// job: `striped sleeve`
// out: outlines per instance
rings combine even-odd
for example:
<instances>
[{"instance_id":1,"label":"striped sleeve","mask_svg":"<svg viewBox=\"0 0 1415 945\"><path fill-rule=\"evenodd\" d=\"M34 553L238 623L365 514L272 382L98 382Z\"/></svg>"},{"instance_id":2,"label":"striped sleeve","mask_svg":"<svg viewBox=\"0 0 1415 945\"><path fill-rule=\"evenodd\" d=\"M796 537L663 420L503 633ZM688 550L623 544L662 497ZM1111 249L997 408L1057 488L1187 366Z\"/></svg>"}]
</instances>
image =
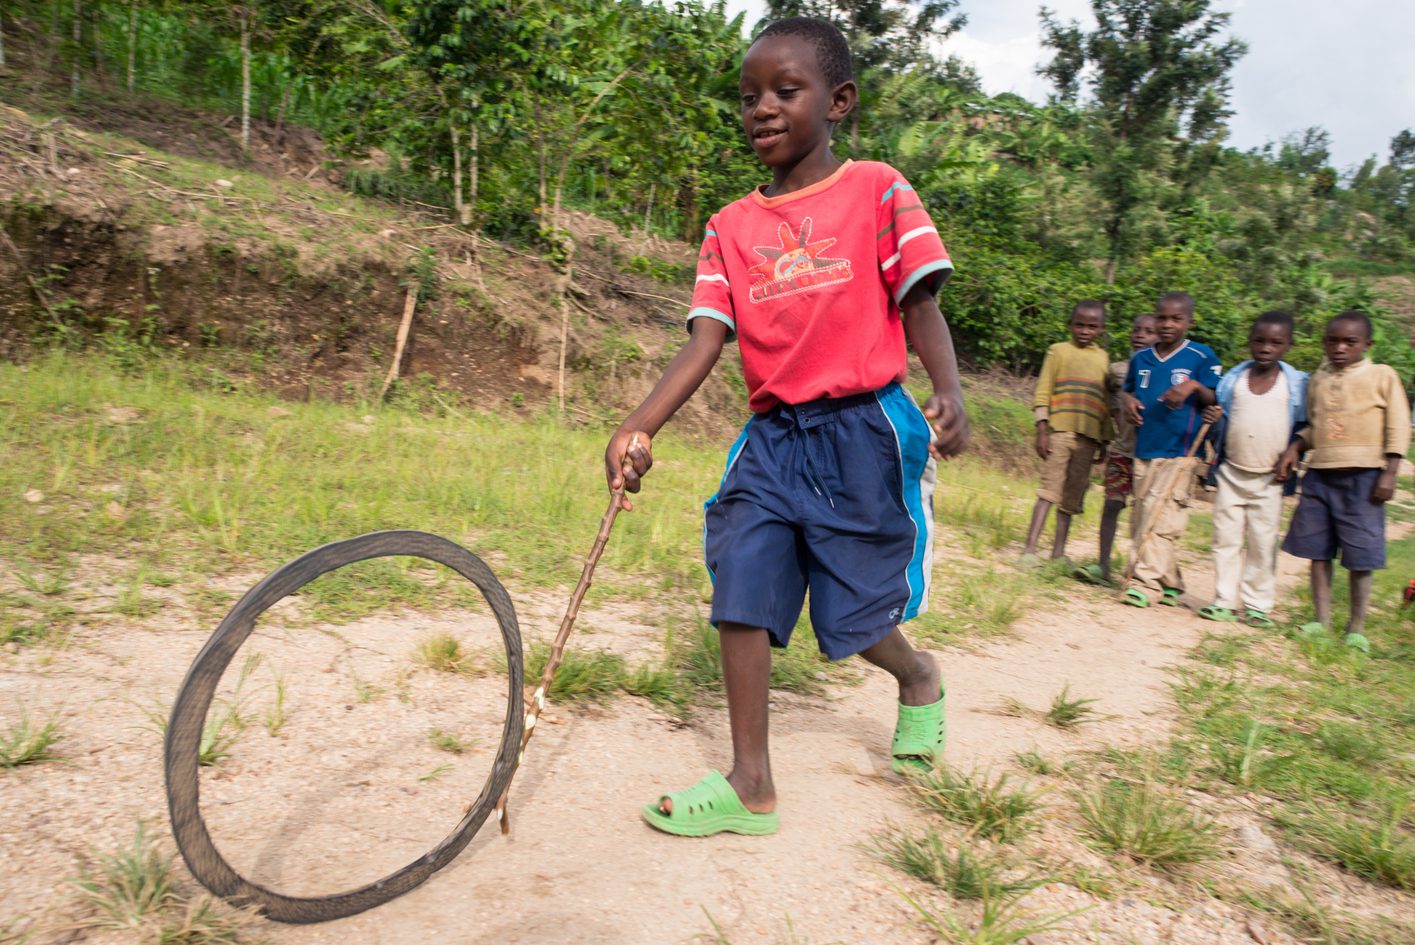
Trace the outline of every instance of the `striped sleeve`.
<instances>
[{"instance_id":1,"label":"striped sleeve","mask_svg":"<svg viewBox=\"0 0 1415 945\"><path fill-rule=\"evenodd\" d=\"M715 214L707 224L698 260L695 286L690 310L687 317L688 325L696 318L710 318L724 323L728 328L728 341L736 338L736 327L730 285L717 229L718 218Z\"/></svg>"},{"instance_id":2,"label":"striped sleeve","mask_svg":"<svg viewBox=\"0 0 1415 945\"><path fill-rule=\"evenodd\" d=\"M930 290L936 293L952 272L953 266L940 237L918 195L911 185L895 172L892 177L882 177L877 203L877 246L879 262L884 280L895 303L899 304L910 289L923 280Z\"/></svg>"}]
</instances>

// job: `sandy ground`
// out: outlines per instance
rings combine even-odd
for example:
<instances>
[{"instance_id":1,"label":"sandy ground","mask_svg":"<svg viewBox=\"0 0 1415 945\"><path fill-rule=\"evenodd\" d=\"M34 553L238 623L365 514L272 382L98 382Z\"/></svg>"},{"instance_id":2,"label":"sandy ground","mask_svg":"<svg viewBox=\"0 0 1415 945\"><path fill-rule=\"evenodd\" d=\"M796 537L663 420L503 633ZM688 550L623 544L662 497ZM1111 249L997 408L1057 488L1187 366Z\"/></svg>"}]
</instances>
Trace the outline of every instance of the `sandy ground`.
<instances>
[{"instance_id":1,"label":"sandy ground","mask_svg":"<svg viewBox=\"0 0 1415 945\"><path fill-rule=\"evenodd\" d=\"M709 915L730 943L931 943L898 890L926 898L930 891L884 866L864 847L887 824L925 822L886 760L896 697L886 677L863 666L859 685L833 685L827 697L778 696L772 721L782 830L776 836L681 839L653 832L638 817L641 804L731 764L723 709L703 708L686 725L639 699L623 698L606 707L552 705L514 785L510 837L488 825L453 865L402 899L348 920L297 928L258 920L252 937L283 945L448 941L508 945L656 945L714 940ZM203 770L203 808L217 842L245 875L293 894L329 893L369 881L426 851L456 822L486 775L504 708L505 678L495 671L470 680L418 668L409 657L421 634L452 629L474 648L495 644L495 627L485 614L381 615L337 627L316 625L291 604L274 609L245 649L262 655L238 693L249 724L222 765ZM70 886L79 858L129 842L138 819L167 842L159 737L148 716L168 704L208 631L175 603L149 618L115 620L80 631L67 646L12 649L0 657L0 717L26 706L33 715L60 717L64 761L0 773L0 920L22 914L60 925L74 917ZM1076 586L1020 621L1012 635L977 647L940 653L948 684L949 758L958 767L1019 771L1013 755L1033 748L1055 759L1108 745L1145 745L1162 741L1174 720L1170 672L1208 631L1223 630L1185 610L1128 608L1098 590ZM1129 871L1121 894L1108 901L1056 882L1027 896L1037 912L1090 908L1061 930L1034 936L1034 943L1237 943L1293 941L1274 927L1142 870ZM1084 848L1064 822L1069 801L1057 790L1043 829L1021 849L1052 868L1089 867L1113 874L1127 869ZM1289 878L1260 820L1227 813L1232 869L1251 883L1283 883ZM653 629L621 604L585 611L579 644L636 650ZM998 710L1010 699L1041 710L1068 684L1073 696L1093 698L1105 717L1072 733ZM563 598L541 593L517 599L528 636L552 632ZM276 738L266 731L279 677L285 679L287 721ZM1204 561L1189 569L1192 607L1207 602L1212 585ZM432 728L452 733L469 745L460 756L435 750L426 737ZM1284 583L1295 580L1297 562L1284 560ZM1348 881L1331 873L1336 896ZM234 670L222 686L231 702Z\"/></svg>"}]
</instances>

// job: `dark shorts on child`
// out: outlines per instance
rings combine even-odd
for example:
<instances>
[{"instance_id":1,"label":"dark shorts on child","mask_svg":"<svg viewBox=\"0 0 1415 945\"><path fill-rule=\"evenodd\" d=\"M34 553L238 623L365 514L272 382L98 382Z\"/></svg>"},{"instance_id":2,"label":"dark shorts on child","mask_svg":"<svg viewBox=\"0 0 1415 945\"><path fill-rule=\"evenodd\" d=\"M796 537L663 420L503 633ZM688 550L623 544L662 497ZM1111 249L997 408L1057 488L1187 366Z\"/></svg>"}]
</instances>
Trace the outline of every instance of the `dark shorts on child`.
<instances>
[{"instance_id":1,"label":"dark shorts on child","mask_svg":"<svg viewBox=\"0 0 1415 945\"><path fill-rule=\"evenodd\" d=\"M1114 451L1107 451L1104 475L1104 496L1107 501L1118 501L1125 502L1133 492L1134 476L1134 457Z\"/></svg>"},{"instance_id":2,"label":"dark shorts on child","mask_svg":"<svg viewBox=\"0 0 1415 945\"><path fill-rule=\"evenodd\" d=\"M705 504L704 555L714 583L711 621L766 628L774 646L785 647L797 622L809 587L811 620L821 651L830 659L841 659L878 643L899 624L926 610L932 562L934 462L928 451L932 430L911 396L896 383L873 393L778 407L752 417L732 447L719 491Z\"/></svg>"},{"instance_id":3,"label":"dark shorts on child","mask_svg":"<svg viewBox=\"0 0 1415 945\"><path fill-rule=\"evenodd\" d=\"M1301 496L1282 547L1284 551L1297 557L1312 560L1335 560L1339 551L1342 565L1348 570L1361 571L1385 568L1385 506L1371 501L1371 493L1382 470L1376 469L1355 469L1349 470L1309 469L1301 479Z\"/></svg>"}]
</instances>

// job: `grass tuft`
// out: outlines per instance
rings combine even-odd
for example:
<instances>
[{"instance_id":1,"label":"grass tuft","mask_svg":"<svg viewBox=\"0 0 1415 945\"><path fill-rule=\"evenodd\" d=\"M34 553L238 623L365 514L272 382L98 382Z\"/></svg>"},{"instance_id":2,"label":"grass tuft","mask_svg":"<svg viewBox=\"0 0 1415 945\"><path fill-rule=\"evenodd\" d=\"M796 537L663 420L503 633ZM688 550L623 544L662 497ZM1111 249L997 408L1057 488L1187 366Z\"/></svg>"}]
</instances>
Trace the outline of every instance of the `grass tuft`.
<instances>
[{"instance_id":1,"label":"grass tuft","mask_svg":"<svg viewBox=\"0 0 1415 945\"><path fill-rule=\"evenodd\" d=\"M1407 826L1406 813L1410 798L1406 796L1388 802L1373 817L1317 811L1309 815L1283 818L1297 841L1317 855L1334 861L1350 872L1376 883L1407 891L1415 891L1415 836Z\"/></svg>"},{"instance_id":2,"label":"grass tuft","mask_svg":"<svg viewBox=\"0 0 1415 945\"><path fill-rule=\"evenodd\" d=\"M1044 720L1055 727L1065 730L1073 730L1086 723L1100 718L1100 714L1090 707L1099 700L1093 698L1069 699L1069 684L1053 698L1050 708L1044 715Z\"/></svg>"},{"instance_id":3,"label":"grass tuft","mask_svg":"<svg viewBox=\"0 0 1415 945\"><path fill-rule=\"evenodd\" d=\"M957 899L978 900L990 894L1025 893L1049 881L1051 877L1031 876L1010 880L1003 878L1012 867L1006 857L995 851L984 849L980 852L971 852L964 843L952 844L935 829L929 829L920 835L901 831L877 835L873 840L872 852L884 862L914 877L942 888Z\"/></svg>"},{"instance_id":4,"label":"grass tuft","mask_svg":"<svg viewBox=\"0 0 1415 945\"><path fill-rule=\"evenodd\" d=\"M1095 789L1075 795L1086 834L1103 848L1126 855L1140 862L1161 867L1173 867L1205 861L1219 854L1218 827L1212 820L1192 812L1183 802L1165 795L1150 781L1133 782L1120 779L1111 779Z\"/></svg>"},{"instance_id":5,"label":"grass tuft","mask_svg":"<svg viewBox=\"0 0 1415 945\"><path fill-rule=\"evenodd\" d=\"M413 657L416 662L432 670L468 676L475 676L485 674L488 670L478 662L475 655L464 649L460 641L453 635L446 633L438 633L423 637L417 642Z\"/></svg>"},{"instance_id":6,"label":"grass tuft","mask_svg":"<svg viewBox=\"0 0 1415 945\"><path fill-rule=\"evenodd\" d=\"M468 750L470 744L454 734L445 731L439 728L434 728L428 734L429 743L436 749L454 754L461 754Z\"/></svg>"},{"instance_id":7,"label":"grass tuft","mask_svg":"<svg viewBox=\"0 0 1415 945\"><path fill-rule=\"evenodd\" d=\"M1040 808L1040 794L1023 788L1014 790L1008 787L1009 776L1004 773L991 780L983 772L960 773L944 765L927 774L912 778L912 788L923 806L985 838L1006 843L1025 834L1037 826L1031 816Z\"/></svg>"},{"instance_id":8,"label":"grass tuft","mask_svg":"<svg viewBox=\"0 0 1415 945\"><path fill-rule=\"evenodd\" d=\"M1037 916L1028 915L1020 905L1021 894L987 894L981 898L981 911L975 923L962 922L952 914L930 909L896 888L896 892L918 913L926 927L938 936L939 941L948 945L1016 945L1044 932L1060 928L1069 919L1088 910L1083 909Z\"/></svg>"},{"instance_id":9,"label":"grass tuft","mask_svg":"<svg viewBox=\"0 0 1415 945\"><path fill-rule=\"evenodd\" d=\"M52 750L52 746L61 738L56 720L51 719L39 724L31 720L27 713L22 711L17 722L0 733L0 767L13 768L28 764L34 764L59 758Z\"/></svg>"}]
</instances>

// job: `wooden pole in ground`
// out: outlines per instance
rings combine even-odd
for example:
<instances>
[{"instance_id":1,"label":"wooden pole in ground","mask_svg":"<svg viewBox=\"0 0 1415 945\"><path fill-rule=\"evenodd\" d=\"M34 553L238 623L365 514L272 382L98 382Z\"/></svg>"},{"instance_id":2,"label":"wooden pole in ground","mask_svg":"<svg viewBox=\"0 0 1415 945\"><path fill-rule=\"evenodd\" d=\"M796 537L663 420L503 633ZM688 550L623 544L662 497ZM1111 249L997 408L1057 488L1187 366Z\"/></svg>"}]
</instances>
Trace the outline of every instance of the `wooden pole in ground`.
<instances>
[{"instance_id":1,"label":"wooden pole in ground","mask_svg":"<svg viewBox=\"0 0 1415 945\"><path fill-rule=\"evenodd\" d=\"M394 355L387 375L378 396L380 403L385 399L393 383L399 375L400 366L409 334L421 285L420 280L415 277L409 281L403 314L396 336Z\"/></svg>"}]
</instances>

